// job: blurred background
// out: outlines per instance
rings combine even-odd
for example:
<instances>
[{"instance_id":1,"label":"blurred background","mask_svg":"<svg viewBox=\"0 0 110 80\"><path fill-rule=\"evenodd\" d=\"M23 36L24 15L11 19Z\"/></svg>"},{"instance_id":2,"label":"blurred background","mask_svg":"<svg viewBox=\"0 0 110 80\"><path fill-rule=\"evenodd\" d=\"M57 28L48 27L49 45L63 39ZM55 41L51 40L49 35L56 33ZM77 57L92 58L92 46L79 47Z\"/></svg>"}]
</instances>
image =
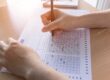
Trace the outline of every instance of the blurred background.
<instances>
[{"instance_id":1,"label":"blurred background","mask_svg":"<svg viewBox=\"0 0 110 80\"><path fill-rule=\"evenodd\" d=\"M24 27L27 22L31 17L37 9L38 8L45 7L49 5L49 3L48 5L49 0L0 0L0 37L1 35L0 39L7 39L7 37L12 36L15 38L18 38ZM96 10L100 10L109 9L110 7L110 0L54 0L56 5L58 6L56 7L68 9L70 8L73 9L81 9L93 11ZM5 38L4 36L5 34Z\"/></svg>"},{"instance_id":2,"label":"blurred background","mask_svg":"<svg viewBox=\"0 0 110 80\"><path fill-rule=\"evenodd\" d=\"M37 9L38 8L44 7L49 5L47 2L49 2L49 0L0 0L0 36L3 36L1 37L0 38L0 39L4 39L3 40L10 36L12 36L16 38L18 38L18 37L22 31L24 27L27 22L31 17ZM96 10L100 10L109 9L110 7L110 0L54 0L58 7L60 6L60 8L66 8L64 9L68 8L69 10L69 8L74 9L81 9L93 11ZM4 36L5 34L5 38Z\"/></svg>"},{"instance_id":3,"label":"blurred background","mask_svg":"<svg viewBox=\"0 0 110 80\"><path fill-rule=\"evenodd\" d=\"M85 0L85 1L94 7L101 10L108 9L110 8L110 0Z\"/></svg>"},{"instance_id":4,"label":"blurred background","mask_svg":"<svg viewBox=\"0 0 110 80\"><path fill-rule=\"evenodd\" d=\"M29 21L33 19L33 15L34 17L37 13L34 12L38 10L38 8L49 8L46 6L49 6L49 0L0 0L0 40L6 40L10 37L12 37L16 39L18 39L24 28ZM93 34L92 39L97 39L93 46L93 57L94 55L93 64L94 62L93 69L93 79L96 80L110 80L110 75L109 77L110 69L110 64L109 60L110 58L108 55L110 52L106 52L110 49L106 46L110 44L106 42L108 42L110 41L109 36L110 36L110 32L108 28L107 30L103 30L99 32L98 31L100 30L95 30L93 31L94 35ZM56 7L65 9L80 10L87 10L92 12L100 10L110 9L110 0L54 0L57 6ZM8 76L3 76L5 75L0 73L0 80L16 80L14 79L9 79ZM105 46L100 46L100 44L105 44ZM107 51L106 51L105 47L106 48L107 47ZM100 55L100 56L97 54L98 52ZM98 47L98 51L96 50ZM100 51L103 50L104 48L104 51ZM100 41L101 39L102 41L102 42ZM106 43L106 44L104 43L105 41ZM102 37L100 36L103 35ZM101 56L102 58L99 57ZM94 41L96 40L92 40ZM37 25L37 22L36 23Z\"/></svg>"}]
</instances>

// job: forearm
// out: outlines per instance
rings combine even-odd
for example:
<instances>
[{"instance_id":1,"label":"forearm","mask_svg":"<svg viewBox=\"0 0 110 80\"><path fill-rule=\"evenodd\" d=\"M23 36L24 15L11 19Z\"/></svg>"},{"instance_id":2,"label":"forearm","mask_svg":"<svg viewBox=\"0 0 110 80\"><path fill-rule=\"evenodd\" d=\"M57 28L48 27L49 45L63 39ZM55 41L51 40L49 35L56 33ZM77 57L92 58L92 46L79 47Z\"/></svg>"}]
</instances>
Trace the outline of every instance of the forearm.
<instances>
[{"instance_id":1,"label":"forearm","mask_svg":"<svg viewBox=\"0 0 110 80\"><path fill-rule=\"evenodd\" d=\"M79 16L79 20L78 27L82 27L91 28L102 28L106 27L109 28L110 26L110 10L105 10L107 11L100 11L96 12L83 15Z\"/></svg>"},{"instance_id":2,"label":"forearm","mask_svg":"<svg viewBox=\"0 0 110 80\"><path fill-rule=\"evenodd\" d=\"M26 77L27 80L69 80L67 77L60 73L56 71L52 68L46 65L43 65L43 68L39 69L39 72L38 70L37 71L35 67L34 70L33 70L29 73L28 74ZM37 69L38 69L38 68L37 68Z\"/></svg>"}]
</instances>

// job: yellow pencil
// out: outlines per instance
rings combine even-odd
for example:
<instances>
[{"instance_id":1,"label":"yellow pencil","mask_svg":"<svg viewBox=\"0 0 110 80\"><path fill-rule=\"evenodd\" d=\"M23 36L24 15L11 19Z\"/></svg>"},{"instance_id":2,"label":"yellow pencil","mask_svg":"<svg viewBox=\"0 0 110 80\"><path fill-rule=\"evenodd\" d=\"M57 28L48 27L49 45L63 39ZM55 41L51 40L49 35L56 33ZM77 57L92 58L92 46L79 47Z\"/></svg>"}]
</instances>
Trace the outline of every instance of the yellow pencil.
<instances>
[{"instance_id":1,"label":"yellow pencil","mask_svg":"<svg viewBox=\"0 0 110 80\"><path fill-rule=\"evenodd\" d=\"M51 4L51 22L55 20L54 13L54 9L52 8L54 8L53 4L54 6L54 1L52 0L50 0ZM52 33L52 36L54 36L54 31L50 32Z\"/></svg>"},{"instance_id":2,"label":"yellow pencil","mask_svg":"<svg viewBox=\"0 0 110 80\"><path fill-rule=\"evenodd\" d=\"M54 21L54 12L53 7L54 9L53 3L54 5L53 1L54 2L53 0L49 0L51 1L51 22Z\"/></svg>"}]
</instances>

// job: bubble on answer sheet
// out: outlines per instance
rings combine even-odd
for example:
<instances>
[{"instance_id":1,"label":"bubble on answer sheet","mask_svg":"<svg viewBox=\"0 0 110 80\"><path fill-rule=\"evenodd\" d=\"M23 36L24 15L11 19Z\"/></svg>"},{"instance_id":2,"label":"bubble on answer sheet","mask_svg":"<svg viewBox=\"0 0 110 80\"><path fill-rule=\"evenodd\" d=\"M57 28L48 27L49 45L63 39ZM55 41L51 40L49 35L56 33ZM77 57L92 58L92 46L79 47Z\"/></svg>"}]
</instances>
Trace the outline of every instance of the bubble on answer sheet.
<instances>
[{"instance_id":1,"label":"bubble on answer sheet","mask_svg":"<svg viewBox=\"0 0 110 80\"><path fill-rule=\"evenodd\" d=\"M65 64L65 61L63 61L63 64Z\"/></svg>"},{"instance_id":2,"label":"bubble on answer sheet","mask_svg":"<svg viewBox=\"0 0 110 80\"><path fill-rule=\"evenodd\" d=\"M29 41L26 40L25 43L34 44L30 46L32 46L33 48L33 45L35 49L36 47L36 50L39 54L41 58L42 58L44 63L53 68L57 71L64 73L66 73L67 76L70 76L70 80L90 80L88 76L90 76L87 74L90 74L90 66L89 68L90 64L89 59L90 56L87 54L89 54L88 49L88 42L84 42L86 41L84 39L86 38L84 34L87 31L75 31L73 32L65 32L59 36L59 35L54 38L52 38L52 36L47 33L43 33L42 36L35 38L37 37L33 38L32 37L32 40L29 39L28 39ZM83 73L85 77L83 79L83 75L79 75ZM36 43L37 42L36 46L34 43ZM36 42L31 42L34 41L35 41ZM36 39L34 40L33 39ZM22 43L22 40L21 41Z\"/></svg>"},{"instance_id":3,"label":"bubble on answer sheet","mask_svg":"<svg viewBox=\"0 0 110 80\"><path fill-rule=\"evenodd\" d=\"M24 39L21 39L20 42L23 43L24 43Z\"/></svg>"},{"instance_id":4,"label":"bubble on answer sheet","mask_svg":"<svg viewBox=\"0 0 110 80\"><path fill-rule=\"evenodd\" d=\"M62 61L62 58L60 58L60 61Z\"/></svg>"}]
</instances>

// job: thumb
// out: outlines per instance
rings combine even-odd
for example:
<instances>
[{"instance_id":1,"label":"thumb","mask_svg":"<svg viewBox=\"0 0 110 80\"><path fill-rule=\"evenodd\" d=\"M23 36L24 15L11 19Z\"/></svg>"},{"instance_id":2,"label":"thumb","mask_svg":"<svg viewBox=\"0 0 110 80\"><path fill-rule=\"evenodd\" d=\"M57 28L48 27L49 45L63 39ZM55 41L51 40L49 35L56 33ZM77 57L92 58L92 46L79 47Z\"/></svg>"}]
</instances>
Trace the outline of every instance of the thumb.
<instances>
[{"instance_id":1,"label":"thumb","mask_svg":"<svg viewBox=\"0 0 110 80\"><path fill-rule=\"evenodd\" d=\"M52 31L58 29L59 25L59 21L57 20L55 21L54 21L50 23L44 27L43 27L42 31L45 32Z\"/></svg>"}]
</instances>

